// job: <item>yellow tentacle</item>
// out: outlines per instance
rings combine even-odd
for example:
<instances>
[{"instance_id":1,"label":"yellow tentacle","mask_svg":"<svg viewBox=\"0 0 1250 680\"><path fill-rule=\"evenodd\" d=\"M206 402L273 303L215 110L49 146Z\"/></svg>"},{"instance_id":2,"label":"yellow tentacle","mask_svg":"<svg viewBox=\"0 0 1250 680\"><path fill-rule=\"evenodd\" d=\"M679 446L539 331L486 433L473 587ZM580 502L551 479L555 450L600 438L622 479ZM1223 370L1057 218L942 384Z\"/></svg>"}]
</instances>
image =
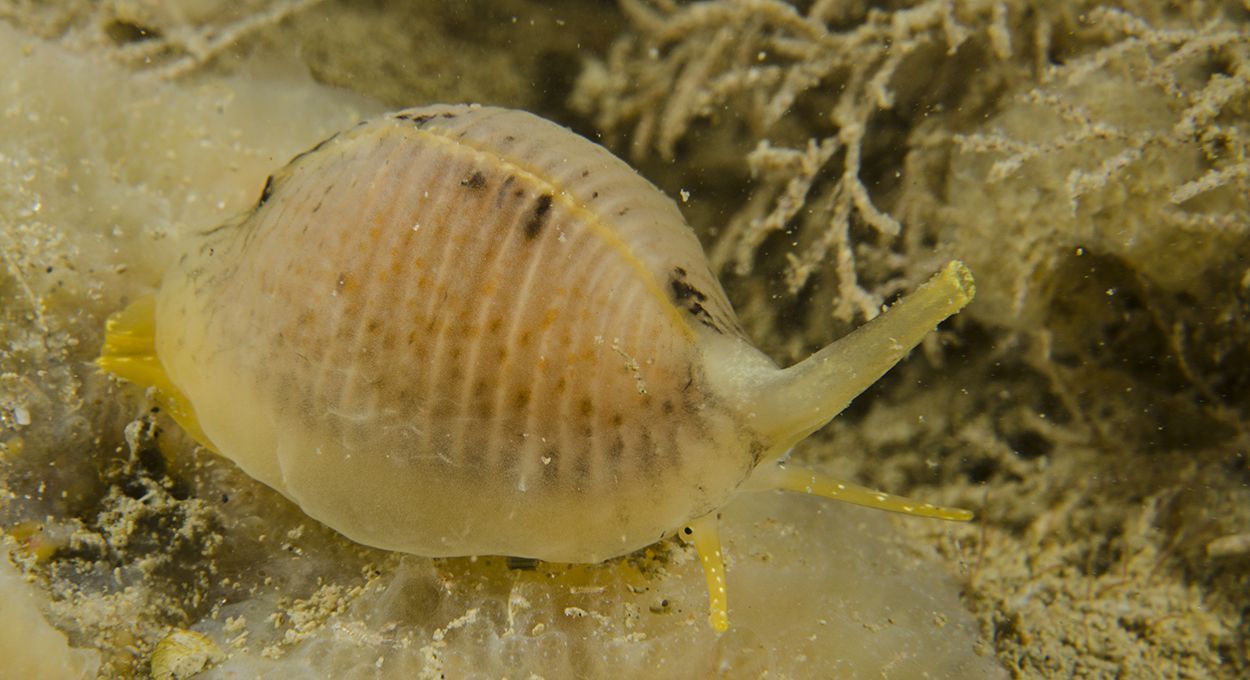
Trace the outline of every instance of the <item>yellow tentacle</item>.
<instances>
[{"instance_id":1,"label":"yellow tentacle","mask_svg":"<svg viewBox=\"0 0 1250 680\"><path fill-rule=\"evenodd\" d=\"M867 507L915 516L955 521L968 521L974 518L974 512L962 509L936 505L882 492L847 482L813 470L789 465L778 465L770 470L760 469L757 474L762 476L761 484L768 487L813 495Z\"/></svg>"},{"instance_id":2,"label":"yellow tentacle","mask_svg":"<svg viewBox=\"0 0 1250 680\"><path fill-rule=\"evenodd\" d=\"M681 532L683 539L694 544L704 570L709 594L709 620L715 631L722 632L728 630L728 611L725 570L719 535L717 514L713 513L691 521Z\"/></svg>"}]
</instances>

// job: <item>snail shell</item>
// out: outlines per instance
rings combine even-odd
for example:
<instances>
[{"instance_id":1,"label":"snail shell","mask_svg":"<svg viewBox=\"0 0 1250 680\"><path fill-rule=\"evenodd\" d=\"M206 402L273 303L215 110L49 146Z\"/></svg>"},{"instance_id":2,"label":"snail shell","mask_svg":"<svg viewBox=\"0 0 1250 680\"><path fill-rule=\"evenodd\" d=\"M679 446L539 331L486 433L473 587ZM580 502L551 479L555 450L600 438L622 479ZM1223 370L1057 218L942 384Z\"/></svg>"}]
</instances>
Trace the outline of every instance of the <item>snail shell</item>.
<instances>
[{"instance_id":1,"label":"snail shell","mask_svg":"<svg viewBox=\"0 0 1250 680\"><path fill-rule=\"evenodd\" d=\"M740 334L724 294L706 265L699 243L672 202L609 152L558 126L522 111L438 106L388 115L327 140L270 179L254 212L239 224L211 233L168 274L159 295L157 351L174 383L189 397L207 439L250 474L291 498L309 514L361 543L430 556L505 554L561 561L597 561L653 543L687 520L715 509L748 474L768 444L706 389L701 337Z\"/></svg>"}]
</instances>

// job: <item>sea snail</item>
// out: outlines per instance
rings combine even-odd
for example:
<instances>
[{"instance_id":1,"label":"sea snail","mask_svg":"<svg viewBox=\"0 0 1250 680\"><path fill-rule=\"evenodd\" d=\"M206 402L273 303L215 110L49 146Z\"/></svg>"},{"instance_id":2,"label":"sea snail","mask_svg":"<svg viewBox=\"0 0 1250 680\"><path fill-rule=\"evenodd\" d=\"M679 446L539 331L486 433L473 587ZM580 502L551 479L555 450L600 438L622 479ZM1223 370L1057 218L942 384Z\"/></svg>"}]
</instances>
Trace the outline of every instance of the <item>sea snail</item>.
<instances>
[{"instance_id":1,"label":"sea snail","mask_svg":"<svg viewBox=\"0 0 1250 680\"><path fill-rule=\"evenodd\" d=\"M790 448L830 420L975 293L970 272L956 261L876 319L796 365L782 370L748 342L693 233L672 201L601 146L532 114L490 107L437 105L384 115L325 140L268 179L254 208L241 219L198 235L165 277L154 299L139 300L110 320L99 366L121 377L153 388L176 420L202 443L295 502L307 514L359 543L426 556L506 555L577 564L627 554L678 532L697 547L708 579L712 626L723 631L729 622L715 512L743 488L785 488L914 515L966 521L972 515L853 486L782 462Z\"/></svg>"}]
</instances>

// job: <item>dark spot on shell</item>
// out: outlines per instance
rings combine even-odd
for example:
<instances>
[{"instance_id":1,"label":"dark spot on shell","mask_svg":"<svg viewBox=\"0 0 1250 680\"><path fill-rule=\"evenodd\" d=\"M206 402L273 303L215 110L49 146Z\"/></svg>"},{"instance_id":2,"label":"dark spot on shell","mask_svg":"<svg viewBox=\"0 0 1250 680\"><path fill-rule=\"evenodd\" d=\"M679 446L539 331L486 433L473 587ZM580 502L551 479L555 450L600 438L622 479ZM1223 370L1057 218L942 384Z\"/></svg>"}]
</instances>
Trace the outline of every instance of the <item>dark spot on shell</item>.
<instances>
[{"instance_id":1,"label":"dark spot on shell","mask_svg":"<svg viewBox=\"0 0 1250 680\"><path fill-rule=\"evenodd\" d=\"M258 209L266 203L272 195L274 179L273 175L269 175L267 178L256 207Z\"/></svg>"},{"instance_id":2,"label":"dark spot on shell","mask_svg":"<svg viewBox=\"0 0 1250 680\"><path fill-rule=\"evenodd\" d=\"M750 450L752 461L750 466L752 470L758 465L766 451L766 447L758 440L753 440L751 443Z\"/></svg>"},{"instance_id":3,"label":"dark spot on shell","mask_svg":"<svg viewBox=\"0 0 1250 680\"><path fill-rule=\"evenodd\" d=\"M640 433L641 440L639 448L640 462L644 475L650 478L656 474L657 454L655 443L650 434L645 430Z\"/></svg>"},{"instance_id":4,"label":"dark spot on shell","mask_svg":"<svg viewBox=\"0 0 1250 680\"><path fill-rule=\"evenodd\" d=\"M529 240L534 240L540 233L546 222L551 206L553 198L551 194L543 194L538 197L535 203L534 207L524 226L525 237Z\"/></svg>"},{"instance_id":5,"label":"dark spot on shell","mask_svg":"<svg viewBox=\"0 0 1250 680\"><path fill-rule=\"evenodd\" d=\"M707 296L696 288L688 283L684 280L685 272L680 268L676 268L674 277L670 279L670 286L675 300L680 303L691 301L701 302L706 300Z\"/></svg>"},{"instance_id":6,"label":"dark spot on shell","mask_svg":"<svg viewBox=\"0 0 1250 680\"><path fill-rule=\"evenodd\" d=\"M514 406L519 409L527 407L530 401L531 395L529 390L524 388L517 391L514 400Z\"/></svg>"},{"instance_id":7,"label":"dark spot on shell","mask_svg":"<svg viewBox=\"0 0 1250 680\"><path fill-rule=\"evenodd\" d=\"M399 114L395 117L400 120L404 120L410 122L419 128L429 121L433 119L435 115L429 114L414 115L410 114Z\"/></svg>"},{"instance_id":8,"label":"dark spot on shell","mask_svg":"<svg viewBox=\"0 0 1250 680\"><path fill-rule=\"evenodd\" d=\"M588 490L585 485L589 480L591 469L588 451L581 451L574 464L574 472L577 484L576 491L584 491Z\"/></svg>"},{"instance_id":9,"label":"dark spot on shell","mask_svg":"<svg viewBox=\"0 0 1250 680\"><path fill-rule=\"evenodd\" d=\"M510 175L501 183L495 202L495 208L502 208L503 203L507 196L509 188L515 180L514 176Z\"/></svg>"},{"instance_id":10,"label":"dark spot on shell","mask_svg":"<svg viewBox=\"0 0 1250 680\"><path fill-rule=\"evenodd\" d=\"M461 186L474 190L483 189L486 185L486 178L480 171L476 171L471 176L461 180Z\"/></svg>"},{"instance_id":11,"label":"dark spot on shell","mask_svg":"<svg viewBox=\"0 0 1250 680\"><path fill-rule=\"evenodd\" d=\"M339 133L336 133L322 140L312 147L296 155L288 162L287 167L289 167L307 155L317 152L329 143L338 137Z\"/></svg>"},{"instance_id":12,"label":"dark spot on shell","mask_svg":"<svg viewBox=\"0 0 1250 680\"><path fill-rule=\"evenodd\" d=\"M687 274L686 270L680 267L675 267L669 281L671 293L676 304L684 309L706 326L719 333L723 332L702 303L708 299L706 294L685 280Z\"/></svg>"}]
</instances>

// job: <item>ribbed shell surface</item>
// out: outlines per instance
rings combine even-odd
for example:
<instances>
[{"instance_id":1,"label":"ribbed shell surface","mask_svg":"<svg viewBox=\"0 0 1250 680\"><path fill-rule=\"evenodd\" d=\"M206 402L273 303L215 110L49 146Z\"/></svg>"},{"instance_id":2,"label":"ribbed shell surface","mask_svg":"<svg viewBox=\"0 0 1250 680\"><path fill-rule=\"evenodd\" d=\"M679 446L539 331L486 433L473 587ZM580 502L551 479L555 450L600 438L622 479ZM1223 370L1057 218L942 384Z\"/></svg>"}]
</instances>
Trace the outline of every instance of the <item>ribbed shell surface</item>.
<instances>
[{"instance_id":1,"label":"ribbed shell surface","mask_svg":"<svg viewBox=\"0 0 1250 680\"><path fill-rule=\"evenodd\" d=\"M360 542L426 555L509 554L565 561L595 561L644 546L715 506L748 474L761 445L703 386L701 340L740 336L731 308L706 263L701 249L673 202L604 149L554 124L525 113L491 108L438 106L399 112L342 133L300 156L268 182L254 212L241 222L211 232L164 281L158 308L158 352L176 384L186 392L215 448L298 503L311 515Z\"/></svg>"}]
</instances>

